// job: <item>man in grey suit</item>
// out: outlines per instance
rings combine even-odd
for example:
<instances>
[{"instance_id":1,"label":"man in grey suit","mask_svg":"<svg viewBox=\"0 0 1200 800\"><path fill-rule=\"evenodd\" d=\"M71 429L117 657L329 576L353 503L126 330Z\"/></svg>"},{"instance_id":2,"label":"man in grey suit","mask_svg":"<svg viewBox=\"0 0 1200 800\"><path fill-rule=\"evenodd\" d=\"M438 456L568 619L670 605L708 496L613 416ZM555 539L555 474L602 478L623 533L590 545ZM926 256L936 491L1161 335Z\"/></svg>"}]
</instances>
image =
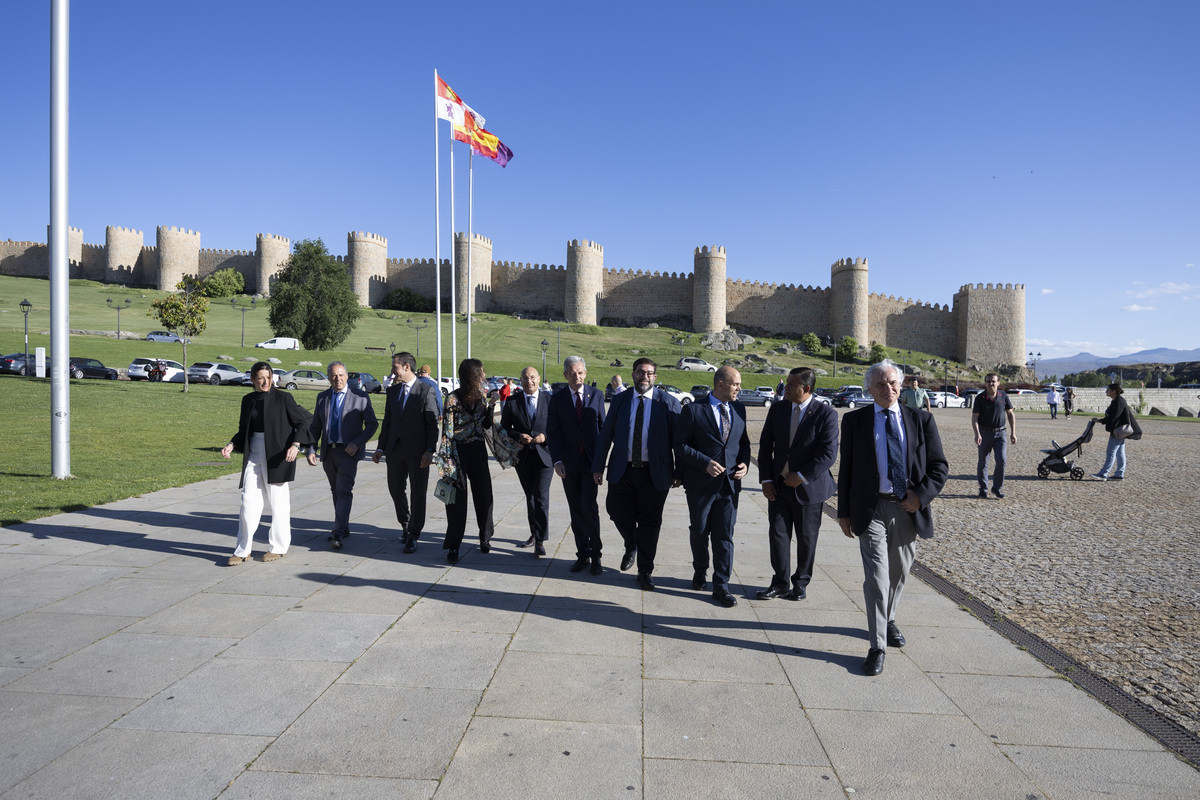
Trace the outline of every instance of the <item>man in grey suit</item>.
<instances>
[{"instance_id":1,"label":"man in grey suit","mask_svg":"<svg viewBox=\"0 0 1200 800\"><path fill-rule=\"evenodd\" d=\"M377 463L386 455L388 486L394 502L405 553L413 553L425 521L429 471L438 442L437 407L433 389L417 378L415 357L405 350L393 356L393 380L386 393L385 411L377 448L372 459ZM411 492L411 512L406 490L406 481Z\"/></svg>"},{"instance_id":2,"label":"man in grey suit","mask_svg":"<svg viewBox=\"0 0 1200 800\"><path fill-rule=\"evenodd\" d=\"M334 511L334 523L329 539L334 549L342 549L342 539L350 535L349 522L353 499L353 490L359 461L365 456L366 445L376 431L378 424L369 396L360 390L348 388L348 371L342 362L334 361L327 366L331 387L318 395L315 409L309 429L312 440L319 444L319 455L332 492ZM318 455L310 446L306 460L311 467L317 465Z\"/></svg>"},{"instance_id":3,"label":"man in grey suit","mask_svg":"<svg viewBox=\"0 0 1200 800\"><path fill-rule=\"evenodd\" d=\"M886 647L904 647L906 643L895 619L910 567L915 559L915 539L934 537L930 504L941 491L948 477L948 465L931 412L912 409L898 402L902 375L898 366L886 360L867 369L865 384L875 403L848 413L842 419L837 497L839 525L846 537L858 537L865 576L864 591L868 623L869 652L861 667L868 676L882 673Z\"/></svg>"},{"instance_id":4,"label":"man in grey suit","mask_svg":"<svg viewBox=\"0 0 1200 800\"><path fill-rule=\"evenodd\" d=\"M824 503L834 494L836 487L830 471L837 457L838 439L838 416L831 406L817 401L813 395L815 373L809 368L794 368L789 374L783 389L783 402L772 405L761 432L758 457L759 479L768 507L770 558L773 572L771 586L757 593L758 599L767 600L780 597L793 601L803 600L812 577L819 530ZM789 575L792 532L796 539L796 571Z\"/></svg>"}]
</instances>

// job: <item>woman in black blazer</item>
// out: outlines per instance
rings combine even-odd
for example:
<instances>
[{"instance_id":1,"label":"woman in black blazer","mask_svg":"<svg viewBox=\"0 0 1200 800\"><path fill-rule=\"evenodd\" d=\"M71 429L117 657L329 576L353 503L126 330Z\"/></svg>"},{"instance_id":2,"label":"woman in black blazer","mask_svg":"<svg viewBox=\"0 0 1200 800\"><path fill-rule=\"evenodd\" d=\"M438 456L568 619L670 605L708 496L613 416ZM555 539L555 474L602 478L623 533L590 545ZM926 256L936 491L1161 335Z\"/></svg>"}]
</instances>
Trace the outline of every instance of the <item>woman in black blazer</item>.
<instances>
[{"instance_id":1,"label":"woman in black blazer","mask_svg":"<svg viewBox=\"0 0 1200 800\"><path fill-rule=\"evenodd\" d=\"M453 439L458 469L456 501L447 505L447 529L443 545L449 564L459 560L459 550L465 534L467 510L467 484L469 480L479 534L479 552L488 553L493 532L493 496L487 449L484 439L494 420L493 400L486 396L486 374L479 359L469 358L462 361L458 370L460 387L448 396L443 409L443 436Z\"/></svg>"},{"instance_id":2,"label":"woman in black blazer","mask_svg":"<svg viewBox=\"0 0 1200 800\"><path fill-rule=\"evenodd\" d=\"M1113 431L1124 425L1135 426L1133 416L1126 401L1123 397L1123 390L1120 384L1112 383L1106 390L1106 395L1112 400L1100 422L1110 434L1104 465L1093 477L1103 480L1123 480L1126 467L1125 438L1118 438ZM1114 470L1111 475L1109 470Z\"/></svg>"},{"instance_id":3,"label":"woman in black blazer","mask_svg":"<svg viewBox=\"0 0 1200 800\"><path fill-rule=\"evenodd\" d=\"M254 390L242 399L238 430L220 453L228 460L234 450L244 453L241 481L241 502L238 539L233 555L228 559L228 566L244 563L251 554L253 536L260 522L265 500L272 509L272 521L268 536L269 548L262 561L275 561L286 553L290 545L290 497L288 483L295 477L295 460L302 445L312 444L308 429L312 415L300 406L290 393L275 389L272 366L265 362L256 362L250 372Z\"/></svg>"}]
</instances>

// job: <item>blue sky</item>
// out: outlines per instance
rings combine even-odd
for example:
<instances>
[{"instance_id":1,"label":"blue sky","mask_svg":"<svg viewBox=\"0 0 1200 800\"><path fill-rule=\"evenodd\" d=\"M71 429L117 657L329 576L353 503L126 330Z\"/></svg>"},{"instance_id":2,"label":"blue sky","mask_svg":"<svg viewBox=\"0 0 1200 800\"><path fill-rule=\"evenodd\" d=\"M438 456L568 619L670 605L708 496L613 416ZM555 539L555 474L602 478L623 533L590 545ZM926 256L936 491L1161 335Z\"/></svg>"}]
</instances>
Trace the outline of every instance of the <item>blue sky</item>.
<instances>
[{"instance_id":1,"label":"blue sky","mask_svg":"<svg viewBox=\"0 0 1200 800\"><path fill-rule=\"evenodd\" d=\"M688 272L698 245L724 245L732 278L826 286L833 260L867 256L871 291L942 304L964 283L1025 283L1028 348L1050 358L1086 351L1109 356L1159 346L1189 349L1200 345L1188 315L1200 310L1200 176L1196 42L1200 2L610 2L599 3L211 0L202 4L109 0L72 7L70 219L90 243L103 243L106 224L138 228L152 245L156 225L174 225L200 231L204 248L253 250L257 232L324 240L333 254L345 254L347 231L366 230L388 237L391 257L433 256L433 68L516 154L506 169L476 158L474 230L493 239L496 260L563 264L567 239L588 238L604 244L607 267ZM49 6L47 1L0 6L2 86L0 238L44 241L48 214ZM456 146L456 229L466 229L466 148ZM443 258L449 253L448 193L443 183ZM446 123L441 123L442 167L446 170Z\"/></svg>"}]
</instances>

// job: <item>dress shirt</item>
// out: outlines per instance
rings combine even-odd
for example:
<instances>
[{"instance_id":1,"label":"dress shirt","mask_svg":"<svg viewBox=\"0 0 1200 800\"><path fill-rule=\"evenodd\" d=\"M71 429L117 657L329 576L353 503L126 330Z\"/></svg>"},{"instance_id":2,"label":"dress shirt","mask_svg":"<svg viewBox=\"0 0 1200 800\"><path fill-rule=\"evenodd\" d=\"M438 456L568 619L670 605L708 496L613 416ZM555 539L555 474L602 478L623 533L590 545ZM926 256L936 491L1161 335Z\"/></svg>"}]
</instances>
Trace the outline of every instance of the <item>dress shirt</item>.
<instances>
[{"instance_id":1,"label":"dress shirt","mask_svg":"<svg viewBox=\"0 0 1200 800\"><path fill-rule=\"evenodd\" d=\"M895 493L889 476L887 438L885 424L882 414L884 408L875 403L872 406L875 450L877 467L879 476L879 492L886 494ZM896 430L902 452L907 452L906 445L906 433L899 403L885 410L892 415L892 423Z\"/></svg>"},{"instance_id":2,"label":"dress shirt","mask_svg":"<svg viewBox=\"0 0 1200 800\"><path fill-rule=\"evenodd\" d=\"M333 437L334 429L334 413L340 408L344 416L345 404L347 400L348 386L340 391L332 392L329 402L329 417L327 421L328 442L334 444L340 444L344 438L340 429L341 418L337 419L338 425L338 439L336 442Z\"/></svg>"},{"instance_id":3,"label":"dress shirt","mask_svg":"<svg viewBox=\"0 0 1200 800\"><path fill-rule=\"evenodd\" d=\"M789 417L789 438L786 444L785 450L790 450L794 436L794 432L791 427L791 416L796 416L796 429L797 431L812 400L811 396L801 404L788 403L792 406ZM807 479L797 471L802 486L808 483ZM762 484L773 483L770 479Z\"/></svg>"},{"instance_id":4,"label":"dress shirt","mask_svg":"<svg viewBox=\"0 0 1200 800\"><path fill-rule=\"evenodd\" d=\"M652 412L652 407L654 387L653 386L644 394L635 393L630 406L630 420L628 434L628 451L632 461L632 453L634 425L636 420L638 403L642 402L641 398L645 398L644 418L641 438L642 450L641 458L644 463L649 463L648 445L650 440L649 433L650 420Z\"/></svg>"}]
</instances>

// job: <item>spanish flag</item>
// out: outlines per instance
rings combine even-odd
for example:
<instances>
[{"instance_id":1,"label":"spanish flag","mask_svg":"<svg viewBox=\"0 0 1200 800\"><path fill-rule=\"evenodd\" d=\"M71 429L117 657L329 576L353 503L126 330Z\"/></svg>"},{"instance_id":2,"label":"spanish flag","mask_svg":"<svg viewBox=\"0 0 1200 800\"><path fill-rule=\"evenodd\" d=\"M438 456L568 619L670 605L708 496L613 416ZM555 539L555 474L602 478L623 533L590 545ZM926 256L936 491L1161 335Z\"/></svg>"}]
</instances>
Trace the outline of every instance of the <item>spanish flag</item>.
<instances>
[{"instance_id":1,"label":"spanish flag","mask_svg":"<svg viewBox=\"0 0 1200 800\"><path fill-rule=\"evenodd\" d=\"M483 118L468 110L464 117L464 124L453 123L453 139L469 144L475 152L494 161L502 167L506 166L513 156L511 149L506 146L493 134L483 128Z\"/></svg>"}]
</instances>

